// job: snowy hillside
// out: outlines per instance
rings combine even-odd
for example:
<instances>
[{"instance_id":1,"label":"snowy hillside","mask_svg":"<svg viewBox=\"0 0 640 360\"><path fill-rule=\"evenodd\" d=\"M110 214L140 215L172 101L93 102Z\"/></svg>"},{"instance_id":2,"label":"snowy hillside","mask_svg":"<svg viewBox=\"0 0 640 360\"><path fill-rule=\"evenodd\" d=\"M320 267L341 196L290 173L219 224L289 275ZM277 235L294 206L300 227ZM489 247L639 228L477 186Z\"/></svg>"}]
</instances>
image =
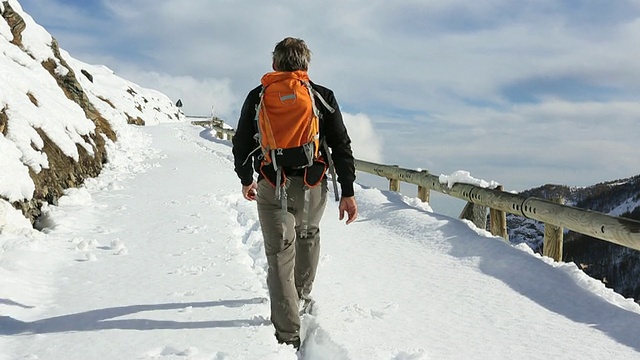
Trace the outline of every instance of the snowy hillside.
<instances>
[{"instance_id":1,"label":"snowy hillside","mask_svg":"<svg viewBox=\"0 0 640 360\"><path fill-rule=\"evenodd\" d=\"M153 90L144 89L115 75L106 67L90 65L77 60L61 49L48 32L23 11L17 0L0 2L0 123L0 209L6 201L21 205L25 214L34 212L39 204L24 204L35 198L39 201L54 203L62 189L79 185L84 178L96 175L109 157L104 148L121 137L126 142L128 124L153 124L179 120L183 117L168 97ZM0 211L0 230L5 221ZM56 174L47 173L55 170Z\"/></svg>"},{"instance_id":2,"label":"snowy hillside","mask_svg":"<svg viewBox=\"0 0 640 360\"><path fill-rule=\"evenodd\" d=\"M385 191L356 187L360 211L359 221L347 226L338 221L337 204L330 200L322 224L322 251L318 277L313 293L317 303L314 315L303 317L303 353L296 355L293 348L277 344L270 324L263 249L255 204L242 199L239 182L233 172L230 142L214 139L210 131L187 123L174 123L131 129L129 146L115 151L114 159L99 177L79 189L69 190L58 206L46 207L42 233L13 222L13 230L0 234L0 359L313 359L554 359L632 359L640 356L640 306L611 291L572 264L561 264L536 256L524 245L514 247L463 221L435 214L416 199ZM17 220L21 215L15 210L8 217Z\"/></svg>"}]
</instances>

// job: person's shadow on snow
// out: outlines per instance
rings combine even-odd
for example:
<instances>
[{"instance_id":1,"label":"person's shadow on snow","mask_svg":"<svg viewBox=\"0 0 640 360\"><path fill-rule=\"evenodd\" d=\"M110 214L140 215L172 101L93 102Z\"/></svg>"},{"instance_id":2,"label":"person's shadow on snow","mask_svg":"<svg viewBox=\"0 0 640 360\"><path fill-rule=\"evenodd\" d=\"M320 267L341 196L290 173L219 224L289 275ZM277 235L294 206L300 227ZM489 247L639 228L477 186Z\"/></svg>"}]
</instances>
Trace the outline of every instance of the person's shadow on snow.
<instances>
[{"instance_id":1,"label":"person's shadow on snow","mask_svg":"<svg viewBox=\"0 0 640 360\"><path fill-rule=\"evenodd\" d=\"M26 309L35 308L32 306L30 306L19 303L9 299L4 299L0 298L0 305L3 305L14 306Z\"/></svg>"},{"instance_id":2,"label":"person's shadow on snow","mask_svg":"<svg viewBox=\"0 0 640 360\"><path fill-rule=\"evenodd\" d=\"M41 334L80 331L90 331L116 329L132 330L183 329L221 328L270 325L270 321L260 316L249 319L201 321L195 322L186 322L166 320L132 319L110 320L111 319L141 312L193 308L202 308L222 306L229 307L240 307L251 304L260 304L266 302L266 298L254 298L250 299L202 302L135 305L93 310L85 312L54 317L28 322L24 322L8 316L0 316L0 335L14 335L26 333Z\"/></svg>"}]
</instances>

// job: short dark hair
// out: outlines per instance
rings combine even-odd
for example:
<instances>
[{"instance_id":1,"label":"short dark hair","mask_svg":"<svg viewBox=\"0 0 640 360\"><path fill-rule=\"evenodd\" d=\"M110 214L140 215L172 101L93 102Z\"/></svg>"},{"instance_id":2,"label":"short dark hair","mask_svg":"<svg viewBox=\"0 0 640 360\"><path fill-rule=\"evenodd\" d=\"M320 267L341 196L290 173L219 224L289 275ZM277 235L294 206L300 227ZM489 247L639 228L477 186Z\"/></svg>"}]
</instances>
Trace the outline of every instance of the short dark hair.
<instances>
[{"instance_id":1,"label":"short dark hair","mask_svg":"<svg viewBox=\"0 0 640 360\"><path fill-rule=\"evenodd\" d=\"M273 58L273 65L275 70L280 71L295 71L300 70L307 71L308 69L311 58L311 52L303 40L291 37L287 37L276 44L275 48L272 54Z\"/></svg>"}]
</instances>

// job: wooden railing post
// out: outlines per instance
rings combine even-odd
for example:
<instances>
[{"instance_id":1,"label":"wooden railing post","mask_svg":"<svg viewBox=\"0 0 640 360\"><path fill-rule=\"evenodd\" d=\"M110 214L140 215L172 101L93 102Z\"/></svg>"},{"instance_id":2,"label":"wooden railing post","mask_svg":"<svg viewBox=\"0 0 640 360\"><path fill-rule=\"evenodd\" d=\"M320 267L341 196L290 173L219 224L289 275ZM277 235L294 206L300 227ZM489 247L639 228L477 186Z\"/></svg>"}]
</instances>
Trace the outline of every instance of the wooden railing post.
<instances>
[{"instance_id":1,"label":"wooden railing post","mask_svg":"<svg viewBox=\"0 0 640 360\"><path fill-rule=\"evenodd\" d=\"M211 128L222 128L224 123L222 120L215 116L212 116L211 121L210 119ZM224 139L225 138L225 134L223 132L219 131L216 132L216 137L220 139Z\"/></svg>"},{"instance_id":2,"label":"wooden railing post","mask_svg":"<svg viewBox=\"0 0 640 360\"><path fill-rule=\"evenodd\" d=\"M556 261L562 261L563 253L563 234L564 230L562 227L546 223L545 224L544 232L543 251L543 256L547 256L552 258ZM560 204L564 204L564 200L561 198L554 198L553 201Z\"/></svg>"},{"instance_id":3,"label":"wooden railing post","mask_svg":"<svg viewBox=\"0 0 640 360\"><path fill-rule=\"evenodd\" d=\"M389 181L389 190L395 192L400 192L400 178L398 177L388 177ZM397 165L393 165L393 167L398 168L400 167Z\"/></svg>"},{"instance_id":4,"label":"wooden railing post","mask_svg":"<svg viewBox=\"0 0 640 360\"><path fill-rule=\"evenodd\" d=\"M471 221L477 227L481 229L486 229L487 207L479 204L475 204L471 202L468 202L461 213L459 218Z\"/></svg>"},{"instance_id":5,"label":"wooden railing post","mask_svg":"<svg viewBox=\"0 0 640 360\"><path fill-rule=\"evenodd\" d=\"M400 190L400 180L398 179L389 179L389 190L395 192L399 192Z\"/></svg>"},{"instance_id":6,"label":"wooden railing post","mask_svg":"<svg viewBox=\"0 0 640 360\"><path fill-rule=\"evenodd\" d=\"M419 185L418 188L418 197L422 202L429 203L430 201L430 188L426 186Z\"/></svg>"},{"instance_id":7,"label":"wooden railing post","mask_svg":"<svg viewBox=\"0 0 640 360\"><path fill-rule=\"evenodd\" d=\"M506 212L496 209L490 208L490 232L495 236L499 236L506 240L505 241L509 242L509 238L507 229ZM504 191L503 185L499 185L496 189L498 191Z\"/></svg>"}]
</instances>

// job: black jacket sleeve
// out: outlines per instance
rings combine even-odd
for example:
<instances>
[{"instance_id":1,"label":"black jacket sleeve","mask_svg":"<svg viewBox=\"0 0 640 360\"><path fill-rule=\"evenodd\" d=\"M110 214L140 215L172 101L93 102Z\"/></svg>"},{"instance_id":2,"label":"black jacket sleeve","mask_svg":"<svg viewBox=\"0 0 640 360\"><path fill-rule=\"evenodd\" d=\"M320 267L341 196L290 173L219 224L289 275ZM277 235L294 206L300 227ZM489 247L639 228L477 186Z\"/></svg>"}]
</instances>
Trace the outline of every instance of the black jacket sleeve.
<instances>
[{"instance_id":1,"label":"black jacket sleeve","mask_svg":"<svg viewBox=\"0 0 640 360\"><path fill-rule=\"evenodd\" d=\"M234 162L234 170L241 181L242 185L250 185L253 181L253 172L254 172L252 155L251 154L259 145L255 137L256 131L255 120L256 112L256 108L259 98L259 94L261 87L259 86L251 91L247 96L241 110L236 131L234 137L232 138Z\"/></svg>"},{"instance_id":2,"label":"black jacket sleeve","mask_svg":"<svg viewBox=\"0 0 640 360\"><path fill-rule=\"evenodd\" d=\"M320 125L320 136L326 140L327 144L331 150L331 154L337 175L337 179L341 186L342 196L349 197L354 195L354 189L353 184L356 177L354 159L351 147L351 140L347 132L340 109L334 94L330 89L313 83L314 88L335 111L332 113L320 102L315 102L323 116Z\"/></svg>"}]
</instances>

